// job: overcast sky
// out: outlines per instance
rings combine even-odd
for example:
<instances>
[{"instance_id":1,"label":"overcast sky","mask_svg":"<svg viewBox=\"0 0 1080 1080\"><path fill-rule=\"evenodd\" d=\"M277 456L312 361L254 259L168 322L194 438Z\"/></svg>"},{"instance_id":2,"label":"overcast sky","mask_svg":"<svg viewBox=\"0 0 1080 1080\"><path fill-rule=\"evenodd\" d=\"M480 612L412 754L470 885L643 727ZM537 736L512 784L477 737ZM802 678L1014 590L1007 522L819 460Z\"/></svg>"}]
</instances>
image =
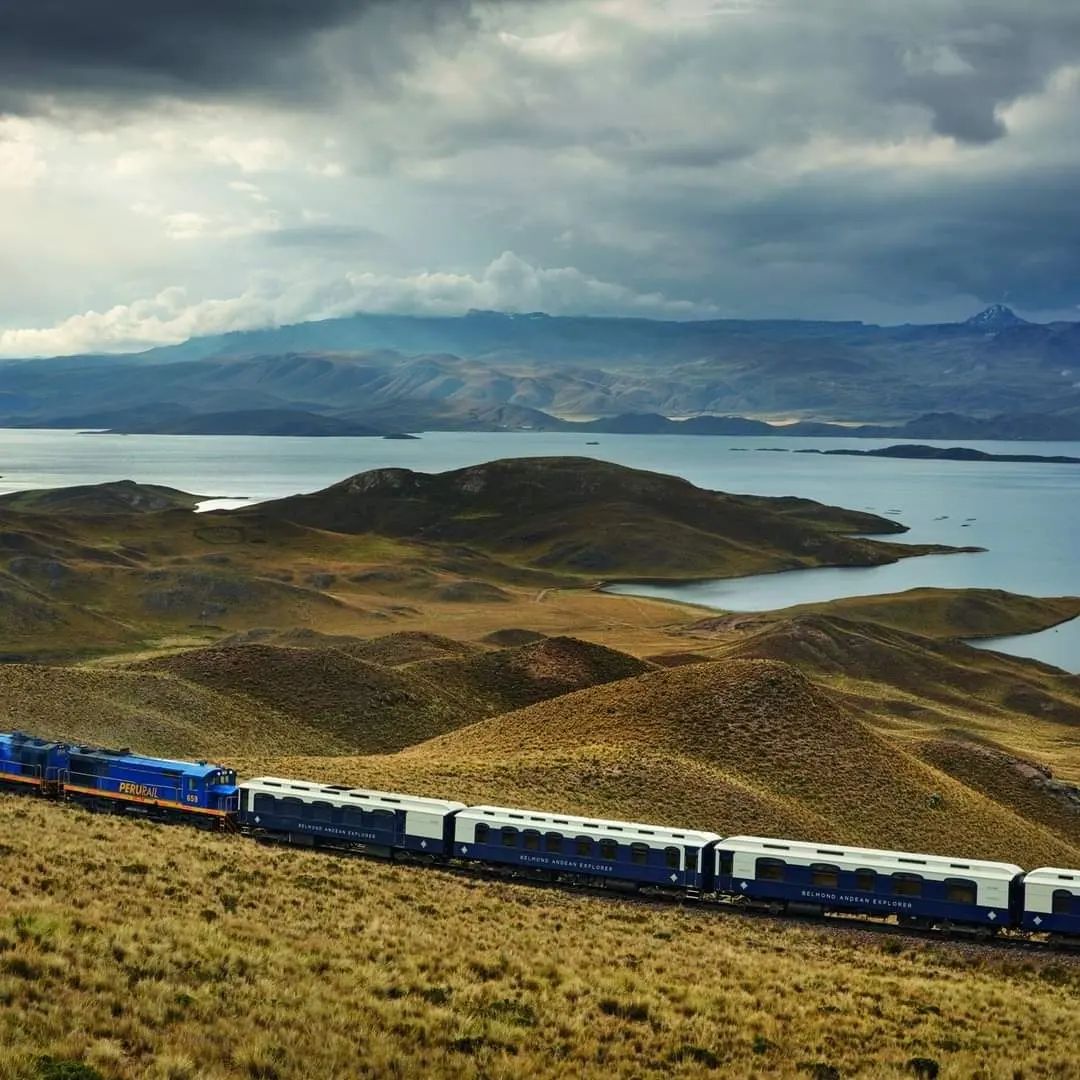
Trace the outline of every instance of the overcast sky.
<instances>
[{"instance_id":1,"label":"overcast sky","mask_svg":"<svg viewBox=\"0 0 1080 1080\"><path fill-rule=\"evenodd\" d=\"M894 322L963 318L990 302L1005 301L1031 318L1080 318L1080 4L1075 0L123 0L3 0L0 17L0 356L22 356L143 347L212 332L365 311L457 313L472 307L671 317L815 317Z\"/></svg>"}]
</instances>

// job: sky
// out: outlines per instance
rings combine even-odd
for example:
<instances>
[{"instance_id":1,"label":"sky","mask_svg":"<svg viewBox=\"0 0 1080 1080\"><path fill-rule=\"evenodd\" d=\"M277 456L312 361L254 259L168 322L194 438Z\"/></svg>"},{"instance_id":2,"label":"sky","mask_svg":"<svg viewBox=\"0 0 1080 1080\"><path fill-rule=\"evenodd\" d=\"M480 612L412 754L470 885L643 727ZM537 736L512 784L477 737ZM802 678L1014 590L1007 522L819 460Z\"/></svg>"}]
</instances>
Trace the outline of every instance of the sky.
<instances>
[{"instance_id":1,"label":"sky","mask_svg":"<svg viewBox=\"0 0 1080 1080\"><path fill-rule=\"evenodd\" d=\"M280 0L4 0L0 16L0 357L134 350L194 336L367 311L452 315L472 308L674 318L822 318L888 323L958 320L998 301L1033 319L1080 318L1080 10L1077 0Z\"/></svg>"}]
</instances>

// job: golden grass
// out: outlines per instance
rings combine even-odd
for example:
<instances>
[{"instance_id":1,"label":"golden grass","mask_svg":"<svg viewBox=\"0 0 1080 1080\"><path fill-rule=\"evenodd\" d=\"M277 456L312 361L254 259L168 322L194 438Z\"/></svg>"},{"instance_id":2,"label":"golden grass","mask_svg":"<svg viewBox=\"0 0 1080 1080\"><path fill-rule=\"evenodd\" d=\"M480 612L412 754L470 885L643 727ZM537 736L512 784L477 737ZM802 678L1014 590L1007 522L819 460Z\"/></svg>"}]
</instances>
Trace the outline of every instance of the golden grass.
<instances>
[{"instance_id":1,"label":"golden grass","mask_svg":"<svg viewBox=\"0 0 1080 1080\"><path fill-rule=\"evenodd\" d=\"M559 636L546 638L535 643L478 654L420 661L408 665L404 670L410 674L420 675L469 702L474 716L494 715L588 687L631 677L649 670L650 665L627 654L569 637Z\"/></svg>"},{"instance_id":2,"label":"golden grass","mask_svg":"<svg viewBox=\"0 0 1080 1080\"><path fill-rule=\"evenodd\" d=\"M87 815L79 810L0 796L4 833L0 859L0 1079L41 1080L43 1059L78 1063L109 1080L294 1080L391 1077L509 1078L814 1077L911 1078L914 1058L937 1063L942 1080L1005 1080L1076 1077L1075 1011L1080 972L1068 959L917 942L660 905L642 905L305 852L260 847L245 840Z\"/></svg>"},{"instance_id":3,"label":"golden grass","mask_svg":"<svg viewBox=\"0 0 1080 1080\"><path fill-rule=\"evenodd\" d=\"M848 597L821 603L798 605L772 613L779 617L790 617L802 614L826 614L862 622L869 622L933 638L985 638L1028 633L1042 630L1080 615L1080 597L1030 597L993 589L962 589L916 588L899 593L874 596Z\"/></svg>"},{"instance_id":4,"label":"golden grass","mask_svg":"<svg viewBox=\"0 0 1080 1080\"><path fill-rule=\"evenodd\" d=\"M873 715L883 729L920 738L962 732L1001 743L1015 753L1048 761L1065 776L1080 778L1080 677L1030 661L976 649L958 642L935 640L873 624L815 614L777 621L739 638L726 637L711 653L715 656L776 659L789 663L820 684L841 692L851 703Z\"/></svg>"},{"instance_id":5,"label":"golden grass","mask_svg":"<svg viewBox=\"0 0 1080 1080\"><path fill-rule=\"evenodd\" d=\"M399 749L456 727L474 718L467 702L422 676L369 663L336 649L304 649L255 644L205 648L140 662L136 669L165 673L253 703L255 709L262 704L289 718L302 732L318 732L323 753L379 752Z\"/></svg>"}]
</instances>

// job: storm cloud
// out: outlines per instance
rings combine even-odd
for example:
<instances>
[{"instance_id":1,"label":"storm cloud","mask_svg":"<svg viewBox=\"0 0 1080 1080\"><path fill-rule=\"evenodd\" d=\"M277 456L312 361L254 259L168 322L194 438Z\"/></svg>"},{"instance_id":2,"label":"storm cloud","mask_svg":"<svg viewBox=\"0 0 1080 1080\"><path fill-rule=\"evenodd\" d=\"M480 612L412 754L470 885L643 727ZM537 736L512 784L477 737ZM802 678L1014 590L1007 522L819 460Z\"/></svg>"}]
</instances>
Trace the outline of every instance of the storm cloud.
<instances>
[{"instance_id":1,"label":"storm cloud","mask_svg":"<svg viewBox=\"0 0 1080 1080\"><path fill-rule=\"evenodd\" d=\"M248 3L19 0L0 7L0 269L7 287L0 322L7 355L81 348L134 347L195 326L296 319L367 305L380 310L449 310L491 302L510 308L662 314L855 318L877 321L936 321L1003 299L1035 318L1074 317L1080 298L1080 7L1072 0L862 0L266 0Z\"/></svg>"},{"instance_id":2,"label":"storm cloud","mask_svg":"<svg viewBox=\"0 0 1080 1080\"><path fill-rule=\"evenodd\" d=\"M0 70L3 87L0 105L10 110L30 112L52 106L57 101L92 107L99 103L130 104L158 97L189 99L265 96L277 102L314 105L333 93L335 80L343 69L374 83L387 79L405 56L400 37L415 32L429 32L468 13L465 0L248 0L239 3L217 0L66 0L18 0L0 7ZM347 34L348 61L340 68L329 62L343 38ZM361 28L366 17L371 17L371 27Z\"/></svg>"}]
</instances>

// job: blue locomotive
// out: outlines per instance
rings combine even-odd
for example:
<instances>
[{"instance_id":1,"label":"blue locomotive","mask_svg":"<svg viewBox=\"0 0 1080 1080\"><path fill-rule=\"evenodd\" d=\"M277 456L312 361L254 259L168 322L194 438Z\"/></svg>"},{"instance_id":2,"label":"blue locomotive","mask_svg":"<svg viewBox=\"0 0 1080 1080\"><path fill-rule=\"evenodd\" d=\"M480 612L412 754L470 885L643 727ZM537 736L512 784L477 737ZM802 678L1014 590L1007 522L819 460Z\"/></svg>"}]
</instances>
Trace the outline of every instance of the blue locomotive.
<instances>
[{"instance_id":1,"label":"blue locomotive","mask_svg":"<svg viewBox=\"0 0 1080 1080\"><path fill-rule=\"evenodd\" d=\"M132 754L131 750L69 745L16 732L0 735L0 786L60 797L98 811L133 813L161 820L194 820L208 828L231 824L238 802L235 771L207 762L194 763Z\"/></svg>"},{"instance_id":2,"label":"blue locomotive","mask_svg":"<svg viewBox=\"0 0 1080 1080\"><path fill-rule=\"evenodd\" d=\"M163 820L174 819L191 820L206 828L224 826L232 820L237 808L236 774L233 770L205 762L196 763L137 755L126 749L116 750L82 746L66 747L67 763L60 780L64 798L92 809L141 815Z\"/></svg>"},{"instance_id":3,"label":"blue locomotive","mask_svg":"<svg viewBox=\"0 0 1080 1080\"><path fill-rule=\"evenodd\" d=\"M43 794L55 793L67 764L66 747L59 743L37 738L20 732L0 734L0 785L11 789L36 791Z\"/></svg>"}]
</instances>

